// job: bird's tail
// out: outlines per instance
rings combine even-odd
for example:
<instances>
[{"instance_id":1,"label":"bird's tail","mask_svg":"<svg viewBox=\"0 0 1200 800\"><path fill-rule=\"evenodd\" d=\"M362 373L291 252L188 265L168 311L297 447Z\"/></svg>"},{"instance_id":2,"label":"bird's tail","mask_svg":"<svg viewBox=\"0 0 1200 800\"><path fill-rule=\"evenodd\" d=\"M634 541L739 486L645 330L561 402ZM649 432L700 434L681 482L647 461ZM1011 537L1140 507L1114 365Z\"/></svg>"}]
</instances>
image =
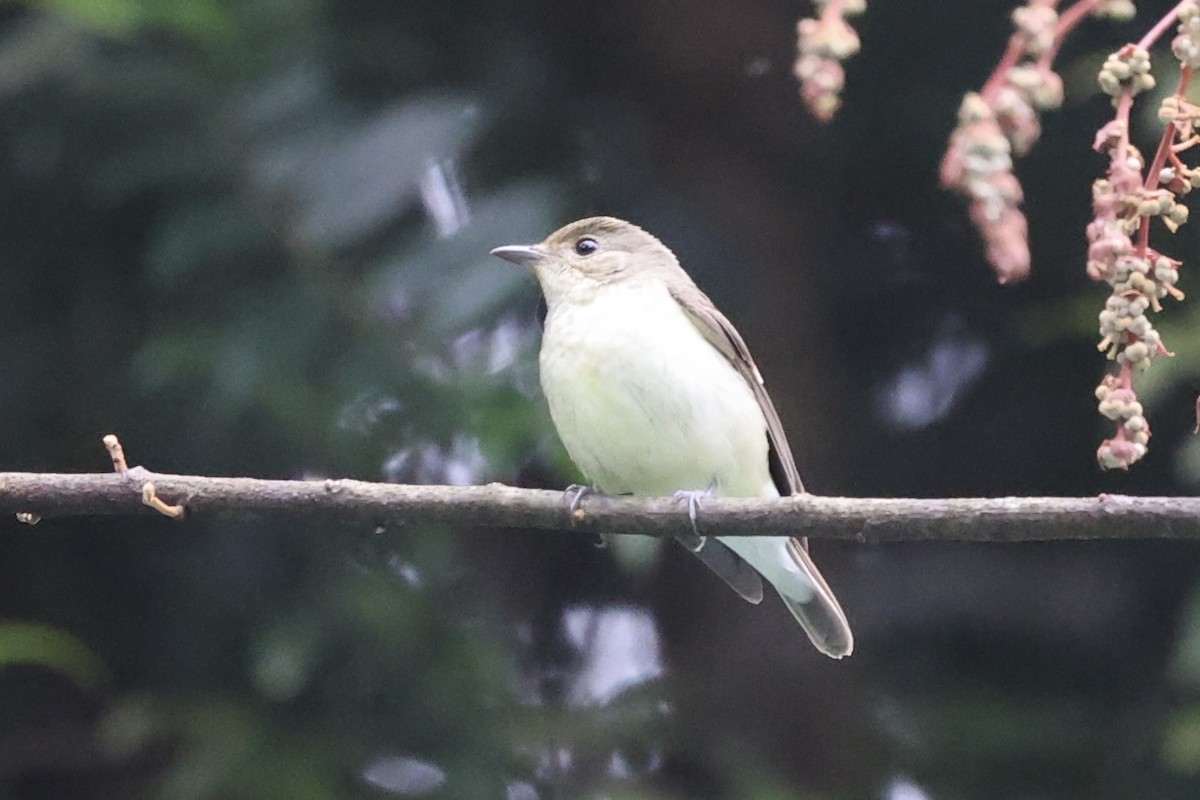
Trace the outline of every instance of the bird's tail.
<instances>
[{"instance_id":1,"label":"bird's tail","mask_svg":"<svg viewBox=\"0 0 1200 800\"><path fill-rule=\"evenodd\" d=\"M853 635L844 611L810 556L805 542L801 539L778 537L723 537L722 541L756 569L776 588L788 609L796 619L819 651L833 658L840 658L850 655L853 650Z\"/></svg>"},{"instance_id":2,"label":"bird's tail","mask_svg":"<svg viewBox=\"0 0 1200 800\"><path fill-rule=\"evenodd\" d=\"M786 606L805 631L816 648L832 658L840 658L851 655L853 648L853 635L843 609L810 556L805 542L795 538L788 538L785 547L787 556L793 559L800 569L806 582L811 588L789 595L790 583L778 582L774 584Z\"/></svg>"}]
</instances>

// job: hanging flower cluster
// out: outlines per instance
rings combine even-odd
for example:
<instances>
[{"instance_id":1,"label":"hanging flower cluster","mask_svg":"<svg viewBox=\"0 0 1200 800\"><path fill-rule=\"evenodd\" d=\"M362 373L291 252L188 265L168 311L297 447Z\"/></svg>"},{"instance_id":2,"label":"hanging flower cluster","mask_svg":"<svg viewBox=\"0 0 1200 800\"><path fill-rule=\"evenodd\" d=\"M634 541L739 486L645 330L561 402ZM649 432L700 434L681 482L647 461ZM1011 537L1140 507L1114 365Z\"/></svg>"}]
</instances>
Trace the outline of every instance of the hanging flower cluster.
<instances>
[{"instance_id":1,"label":"hanging flower cluster","mask_svg":"<svg viewBox=\"0 0 1200 800\"><path fill-rule=\"evenodd\" d=\"M1113 98L1115 117L1099 130L1093 147L1109 157L1107 176L1093 183L1093 218L1086 230L1088 241L1087 274L1095 280L1107 282L1111 291L1099 316L1099 346L1117 366L1115 371L1105 376L1096 390L1100 414L1116 423L1116 433L1101 444L1096 454L1100 467L1126 469L1145 455L1151 433L1133 384L1136 372L1146 369L1158 355L1171 355L1147 314L1163 310L1161 301L1169 296L1184 299L1177 285L1181 263L1150 246L1151 223L1156 217L1170 233L1188 220L1188 208L1180 200L1200 183L1200 171L1185 164L1180 155L1200 141L1200 108L1185 99L1195 69L1200 66L1200 11L1195 0L1185 0L1155 25L1139 43L1124 46L1106 59L1097 78L1101 89ZM1130 141L1130 117L1134 96L1155 86L1148 48L1177 20L1179 28L1172 47L1181 67L1176 91L1160 103L1159 116L1165 128L1153 159L1150 163Z\"/></svg>"},{"instance_id":2,"label":"hanging flower cluster","mask_svg":"<svg viewBox=\"0 0 1200 800\"><path fill-rule=\"evenodd\" d=\"M1014 30L1002 59L980 91L966 94L960 106L957 126L952 133L940 172L941 185L965 195L970 201L970 217L983 238L987 257L1001 283L1023 279L1028 274L1031 262L1027 238L1027 221L1020 207L1023 197L1021 186L1012 171L1014 157L1026 155L1041 135L1040 112L1059 108L1064 97L1061 77L1053 71L1053 62L1066 35L1089 15L1128 19L1135 11L1130 0L1078 0L1060 12L1057 0L1029 0L1012 12Z\"/></svg>"},{"instance_id":3,"label":"hanging flower cluster","mask_svg":"<svg viewBox=\"0 0 1200 800\"><path fill-rule=\"evenodd\" d=\"M845 77L842 62L857 53L861 44L856 32L844 18L864 13L867 0L814 0L817 12L816 18L802 18L797 24L797 58L793 67L793 75L799 80L801 97L812 114L822 123L831 120L840 106Z\"/></svg>"}]
</instances>

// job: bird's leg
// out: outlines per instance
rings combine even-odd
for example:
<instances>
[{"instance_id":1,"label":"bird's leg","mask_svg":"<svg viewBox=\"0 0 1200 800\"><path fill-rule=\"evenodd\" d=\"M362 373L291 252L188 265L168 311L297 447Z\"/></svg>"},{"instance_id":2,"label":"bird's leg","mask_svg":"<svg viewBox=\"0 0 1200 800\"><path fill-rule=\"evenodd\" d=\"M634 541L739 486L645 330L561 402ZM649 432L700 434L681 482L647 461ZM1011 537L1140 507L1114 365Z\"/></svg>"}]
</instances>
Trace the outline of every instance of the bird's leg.
<instances>
[{"instance_id":1,"label":"bird's leg","mask_svg":"<svg viewBox=\"0 0 1200 800\"><path fill-rule=\"evenodd\" d=\"M715 484L711 484L706 490L678 490L673 495L674 499L679 500L686 499L688 504L688 515L692 530L690 535L686 534L676 535L677 540L693 553L698 553L704 546L707 538L699 534L697 523L698 514L702 500L712 496L715 488Z\"/></svg>"},{"instance_id":2,"label":"bird's leg","mask_svg":"<svg viewBox=\"0 0 1200 800\"><path fill-rule=\"evenodd\" d=\"M596 493L594 489L590 486L582 484L571 484L564 490L564 494L569 497L568 511L572 516L579 510L582 500L586 495Z\"/></svg>"},{"instance_id":3,"label":"bird's leg","mask_svg":"<svg viewBox=\"0 0 1200 800\"><path fill-rule=\"evenodd\" d=\"M591 486L580 484L571 484L564 491L564 495L569 498L568 507L568 511L569 517L573 520L581 505L582 499L589 494L597 494L596 490ZM607 548L609 544L604 534L598 534L595 544L597 548L603 549Z\"/></svg>"}]
</instances>

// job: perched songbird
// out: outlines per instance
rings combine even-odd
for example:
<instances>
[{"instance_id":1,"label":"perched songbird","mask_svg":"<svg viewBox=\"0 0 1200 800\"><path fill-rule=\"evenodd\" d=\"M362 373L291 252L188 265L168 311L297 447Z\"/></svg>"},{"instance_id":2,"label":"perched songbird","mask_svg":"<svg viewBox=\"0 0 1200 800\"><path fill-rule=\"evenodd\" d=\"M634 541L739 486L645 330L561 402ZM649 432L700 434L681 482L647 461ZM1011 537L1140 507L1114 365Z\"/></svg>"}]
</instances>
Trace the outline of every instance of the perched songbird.
<instances>
[{"instance_id":1,"label":"perched songbird","mask_svg":"<svg viewBox=\"0 0 1200 800\"><path fill-rule=\"evenodd\" d=\"M598 216L566 225L539 244L497 247L491 254L530 267L541 285L548 308L540 354L540 378L554 424L571 458L596 489L606 493L651 496L686 495L693 504L702 495L771 498L804 491L777 413L742 337L682 269L674 254L654 236L629 222ZM852 653L853 639L845 614L810 557L806 541L786 536L681 540L747 600L757 603L762 597L760 574L775 588L819 651L837 659Z\"/></svg>"}]
</instances>

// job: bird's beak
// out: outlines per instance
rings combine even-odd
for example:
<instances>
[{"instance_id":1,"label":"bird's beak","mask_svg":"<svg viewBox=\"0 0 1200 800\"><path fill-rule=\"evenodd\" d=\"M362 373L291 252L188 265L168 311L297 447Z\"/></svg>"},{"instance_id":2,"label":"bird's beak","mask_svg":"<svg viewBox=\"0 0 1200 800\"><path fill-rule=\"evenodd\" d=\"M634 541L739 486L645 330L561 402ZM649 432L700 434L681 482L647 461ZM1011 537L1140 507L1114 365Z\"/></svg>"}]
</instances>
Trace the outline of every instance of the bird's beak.
<instances>
[{"instance_id":1,"label":"bird's beak","mask_svg":"<svg viewBox=\"0 0 1200 800\"><path fill-rule=\"evenodd\" d=\"M511 245L498 247L491 250L490 254L517 264L529 264L546 256L546 252L536 246L524 245Z\"/></svg>"}]
</instances>

